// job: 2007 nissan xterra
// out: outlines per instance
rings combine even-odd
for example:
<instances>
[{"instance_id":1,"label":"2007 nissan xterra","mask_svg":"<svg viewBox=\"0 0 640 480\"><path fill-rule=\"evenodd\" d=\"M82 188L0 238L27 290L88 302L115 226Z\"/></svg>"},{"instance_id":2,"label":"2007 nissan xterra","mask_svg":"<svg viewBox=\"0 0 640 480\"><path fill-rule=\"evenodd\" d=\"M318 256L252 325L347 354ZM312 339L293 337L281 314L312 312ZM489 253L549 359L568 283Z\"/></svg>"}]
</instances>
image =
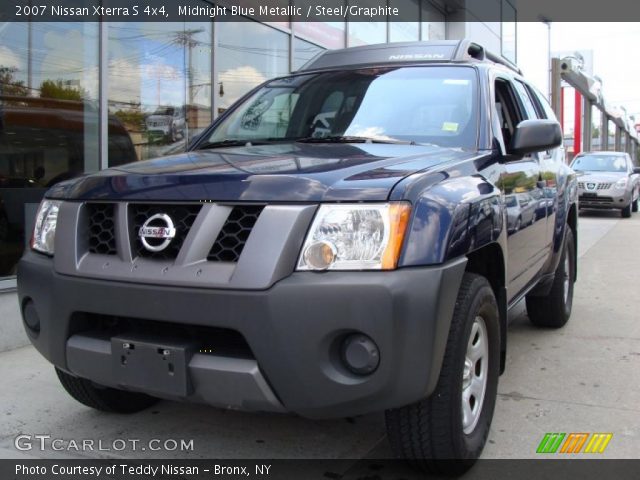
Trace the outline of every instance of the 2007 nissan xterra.
<instances>
[{"instance_id":1,"label":"2007 nissan xterra","mask_svg":"<svg viewBox=\"0 0 640 480\"><path fill-rule=\"evenodd\" d=\"M511 65L467 40L368 46L324 52L294 74L272 80L251 91L217 119L183 154L113 168L53 186L40 206L30 251L20 261L18 276L19 297L26 330L35 347L54 365L61 383L74 398L91 407L106 411L135 412L163 398L260 411L291 412L310 418L344 417L385 410L389 438L396 453L427 468L463 471L480 455L489 431L500 373L504 370L508 310L524 298L531 322L542 327L561 328L570 317L576 269L577 212L575 175L564 162L561 130L548 103Z\"/></svg>"}]
</instances>

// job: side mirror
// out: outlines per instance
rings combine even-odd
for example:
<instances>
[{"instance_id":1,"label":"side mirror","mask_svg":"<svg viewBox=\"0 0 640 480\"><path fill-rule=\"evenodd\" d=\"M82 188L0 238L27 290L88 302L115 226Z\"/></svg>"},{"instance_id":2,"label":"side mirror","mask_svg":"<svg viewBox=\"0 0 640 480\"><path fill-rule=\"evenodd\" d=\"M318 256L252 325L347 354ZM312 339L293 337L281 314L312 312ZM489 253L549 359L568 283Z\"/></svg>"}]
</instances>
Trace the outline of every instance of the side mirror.
<instances>
[{"instance_id":1,"label":"side mirror","mask_svg":"<svg viewBox=\"0 0 640 480\"><path fill-rule=\"evenodd\" d=\"M513 155L524 155L530 153L545 151L562 146L562 132L559 123L553 120L534 119L536 120L525 120L519 123L516 128L513 137L510 150Z\"/></svg>"},{"instance_id":2,"label":"side mirror","mask_svg":"<svg viewBox=\"0 0 640 480\"><path fill-rule=\"evenodd\" d=\"M633 170L633 174L640 174L640 167L635 167L634 165Z\"/></svg>"}]
</instances>

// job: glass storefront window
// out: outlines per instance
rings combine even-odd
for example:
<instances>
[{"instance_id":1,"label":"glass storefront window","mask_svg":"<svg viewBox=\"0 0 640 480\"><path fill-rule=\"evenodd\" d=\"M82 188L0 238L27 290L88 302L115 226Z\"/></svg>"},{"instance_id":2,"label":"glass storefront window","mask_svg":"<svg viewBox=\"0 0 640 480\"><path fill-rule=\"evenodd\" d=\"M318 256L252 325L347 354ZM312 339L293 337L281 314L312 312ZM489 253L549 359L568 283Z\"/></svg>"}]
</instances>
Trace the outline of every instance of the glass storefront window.
<instances>
[{"instance_id":1,"label":"glass storefront window","mask_svg":"<svg viewBox=\"0 0 640 480\"><path fill-rule=\"evenodd\" d=\"M266 25L251 21L242 22L220 22L215 26L218 30L217 61L218 78L214 98L214 105L218 113L222 113L234 102L253 88L268 79L289 73L289 35Z\"/></svg>"},{"instance_id":2,"label":"glass storefront window","mask_svg":"<svg viewBox=\"0 0 640 480\"><path fill-rule=\"evenodd\" d=\"M389 42L397 42L418 41L420 38L420 25L419 21L420 15L420 0L403 0L401 4L402 12L403 16L402 21L389 23Z\"/></svg>"},{"instance_id":3,"label":"glass storefront window","mask_svg":"<svg viewBox=\"0 0 640 480\"><path fill-rule=\"evenodd\" d=\"M311 43L295 37L294 42L294 46L293 69L294 71L299 69L306 63L317 55L325 49Z\"/></svg>"},{"instance_id":4,"label":"glass storefront window","mask_svg":"<svg viewBox=\"0 0 640 480\"><path fill-rule=\"evenodd\" d=\"M109 148L109 166L115 166L135 160L143 160L184 151L190 138L202 131L211 121L211 27L209 23L131 23L108 23L108 78L109 134L110 145L117 143L119 148Z\"/></svg>"},{"instance_id":5,"label":"glass storefront window","mask_svg":"<svg viewBox=\"0 0 640 480\"><path fill-rule=\"evenodd\" d=\"M354 22L349 24L349 30L348 47L371 44L385 43L387 39L387 24L384 22Z\"/></svg>"},{"instance_id":6,"label":"glass storefront window","mask_svg":"<svg viewBox=\"0 0 640 480\"><path fill-rule=\"evenodd\" d=\"M345 22L297 22L295 25L295 34L303 36L307 40L311 41L326 48L333 49L345 48Z\"/></svg>"},{"instance_id":7,"label":"glass storefront window","mask_svg":"<svg viewBox=\"0 0 640 480\"><path fill-rule=\"evenodd\" d=\"M37 206L49 186L87 171L99 170L98 111L98 25L94 23L76 23L66 22L52 23L38 22L34 23L5 23L0 30L0 277L14 275L17 262L30 235Z\"/></svg>"},{"instance_id":8,"label":"glass storefront window","mask_svg":"<svg viewBox=\"0 0 640 480\"><path fill-rule=\"evenodd\" d=\"M517 33L516 18L516 9L506 0L502 0L502 11L501 15L502 19L501 29L502 39L502 55L515 64L517 60L516 51L516 37Z\"/></svg>"},{"instance_id":9,"label":"glass storefront window","mask_svg":"<svg viewBox=\"0 0 640 480\"><path fill-rule=\"evenodd\" d=\"M445 39L445 15L427 0L423 0L422 5L422 20L421 24L422 34L421 38L423 41L432 40L441 40Z\"/></svg>"},{"instance_id":10,"label":"glass storefront window","mask_svg":"<svg viewBox=\"0 0 640 480\"><path fill-rule=\"evenodd\" d=\"M394 22L389 24L389 30L390 42L402 42L417 41L419 40L420 26L419 22Z\"/></svg>"}]
</instances>

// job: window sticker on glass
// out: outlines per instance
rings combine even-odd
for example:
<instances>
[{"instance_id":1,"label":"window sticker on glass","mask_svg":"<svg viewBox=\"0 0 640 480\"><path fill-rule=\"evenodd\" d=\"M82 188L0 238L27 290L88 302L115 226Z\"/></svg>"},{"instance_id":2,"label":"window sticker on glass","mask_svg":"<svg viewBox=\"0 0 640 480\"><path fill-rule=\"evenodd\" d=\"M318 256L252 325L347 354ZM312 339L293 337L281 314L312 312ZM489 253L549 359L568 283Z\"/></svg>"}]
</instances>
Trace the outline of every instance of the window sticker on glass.
<instances>
[{"instance_id":1,"label":"window sticker on glass","mask_svg":"<svg viewBox=\"0 0 640 480\"><path fill-rule=\"evenodd\" d=\"M455 122L444 122L442 126L442 131L451 132L457 132L459 127L459 124Z\"/></svg>"}]
</instances>

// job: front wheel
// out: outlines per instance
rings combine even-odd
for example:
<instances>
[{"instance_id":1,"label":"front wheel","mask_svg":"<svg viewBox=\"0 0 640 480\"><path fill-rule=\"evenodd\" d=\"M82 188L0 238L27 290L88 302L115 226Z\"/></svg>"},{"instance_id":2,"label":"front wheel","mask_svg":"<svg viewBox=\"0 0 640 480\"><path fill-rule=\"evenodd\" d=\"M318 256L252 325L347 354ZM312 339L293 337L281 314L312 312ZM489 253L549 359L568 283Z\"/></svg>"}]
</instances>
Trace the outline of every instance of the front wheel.
<instances>
[{"instance_id":1,"label":"front wheel","mask_svg":"<svg viewBox=\"0 0 640 480\"><path fill-rule=\"evenodd\" d=\"M495 405L499 372L500 356L499 312L493 291L487 280L480 275L465 273L458 295L449 333L445 354L437 386L431 396L413 404L386 412L387 433L395 455L409 461L417 467L433 473L460 474L471 468L481 453L487 439Z\"/></svg>"},{"instance_id":2,"label":"front wheel","mask_svg":"<svg viewBox=\"0 0 640 480\"><path fill-rule=\"evenodd\" d=\"M632 203L632 212L638 212L639 208L639 206L640 198L636 198Z\"/></svg>"},{"instance_id":3,"label":"front wheel","mask_svg":"<svg viewBox=\"0 0 640 480\"><path fill-rule=\"evenodd\" d=\"M621 214L622 218L630 218L632 214L632 203L634 202L630 202L628 205L621 210Z\"/></svg>"}]
</instances>

